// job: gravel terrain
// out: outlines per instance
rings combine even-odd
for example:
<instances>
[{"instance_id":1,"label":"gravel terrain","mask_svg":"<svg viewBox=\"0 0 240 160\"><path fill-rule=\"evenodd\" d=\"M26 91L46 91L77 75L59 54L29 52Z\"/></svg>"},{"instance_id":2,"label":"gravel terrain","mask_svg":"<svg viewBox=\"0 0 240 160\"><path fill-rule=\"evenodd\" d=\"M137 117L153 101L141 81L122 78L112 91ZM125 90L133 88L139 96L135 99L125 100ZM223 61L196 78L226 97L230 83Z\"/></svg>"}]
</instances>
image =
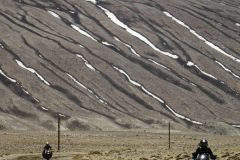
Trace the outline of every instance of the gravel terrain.
<instances>
[{"instance_id":1,"label":"gravel terrain","mask_svg":"<svg viewBox=\"0 0 240 160\"><path fill-rule=\"evenodd\" d=\"M207 138L209 142L210 147L218 157L218 160L240 160L240 150L239 152L240 143L239 136L224 136L204 134L189 132L172 131L171 142L171 150L168 149L168 138L167 131L162 130L157 132L138 131L112 132L64 132L61 136L61 152L57 153L57 141L55 132L4 132L0 133L1 139L0 149L1 155L1 160L37 160L41 159L41 150L47 140L52 146L54 151L53 156L53 160L182 160L187 160L191 158L191 153L195 151L197 145L202 138Z\"/></svg>"}]
</instances>

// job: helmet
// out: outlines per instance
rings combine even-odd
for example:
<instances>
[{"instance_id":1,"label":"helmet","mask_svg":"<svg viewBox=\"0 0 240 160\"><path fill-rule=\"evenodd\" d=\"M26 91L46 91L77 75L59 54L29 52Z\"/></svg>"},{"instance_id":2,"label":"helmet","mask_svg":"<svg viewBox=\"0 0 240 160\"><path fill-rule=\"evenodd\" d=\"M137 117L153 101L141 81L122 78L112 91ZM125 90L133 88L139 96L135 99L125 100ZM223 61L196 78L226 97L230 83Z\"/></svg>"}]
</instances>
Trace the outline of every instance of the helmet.
<instances>
[{"instance_id":1,"label":"helmet","mask_svg":"<svg viewBox=\"0 0 240 160\"><path fill-rule=\"evenodd\" d=\"M208 141L205 139L204 139L200 141L199 146L202 147L208 147Z\"/></svg>"},{"instance_id":2,"label":"helmet","mask_svg":"<svg viewBox=\"0 0 240 160\"><path fill-rule=\"evenodd\" d=\"M49 144L49 142L46 142L46 144Z\"/></svg>"}]
</instances>

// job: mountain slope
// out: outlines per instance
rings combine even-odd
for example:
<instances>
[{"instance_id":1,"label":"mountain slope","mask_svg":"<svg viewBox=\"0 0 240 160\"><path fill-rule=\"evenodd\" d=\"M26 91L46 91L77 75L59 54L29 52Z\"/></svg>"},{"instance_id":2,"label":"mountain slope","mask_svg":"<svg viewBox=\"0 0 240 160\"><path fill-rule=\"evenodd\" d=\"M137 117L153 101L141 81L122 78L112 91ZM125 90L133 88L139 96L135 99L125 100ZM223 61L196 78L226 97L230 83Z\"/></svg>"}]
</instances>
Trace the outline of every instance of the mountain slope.
<instances>
[{"instance_id":1,"label":"mountain slope","mask_svg":"<svg viewBox=\"0 0 240 160\"><path fill-rule=\"evenodd\" d=\"M62 128L71 130L80 129L87 130L92 129L115 130L127 128L151 128L165 126L169 120L173 121L176 127L200 124L211 121L216 122L220 121L232 125L238 125L240 109L238 105L240 100L240 69L240 54L239 2L235 1L230 2L214 0L207 2L203 0L196 2L192 0L183 1L175 0L167 1L148 0L138 1L132 0L110 1L44 0L4 0L0 8L0 48L1 109L0 116L2 129L23 129L27 128L40 129L55 129L57 113L62 115Z\"/></svg>"}]
</instances>

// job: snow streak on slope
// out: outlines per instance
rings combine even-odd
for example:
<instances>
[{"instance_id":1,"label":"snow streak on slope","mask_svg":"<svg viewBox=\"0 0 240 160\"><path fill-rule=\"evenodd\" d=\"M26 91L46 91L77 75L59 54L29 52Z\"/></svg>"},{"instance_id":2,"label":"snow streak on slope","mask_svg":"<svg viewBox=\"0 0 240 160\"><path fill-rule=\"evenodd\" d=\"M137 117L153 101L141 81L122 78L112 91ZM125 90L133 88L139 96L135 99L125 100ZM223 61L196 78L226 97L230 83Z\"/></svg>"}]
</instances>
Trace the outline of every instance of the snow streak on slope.
<instances>
[{"instance_id":1,"label":"snow streak on slope","mask_svg":"<svg viewBox=\"0 0 240 160\"><path fill-rule=\"evenodd\" d=\"M101 42L101 43L106 46L108 46L116 48L118 50L119 50L116 46L108 42L104 41Z\"/></svg>"},{"instance_id":2,"label":"snow streak on slope","mask_svg":"<svg viewBox=\"0 0 240 160\"><path fill-rule=\"evenodd\" d=\"M74 24L69 25L75 30L85 36L92 39L92 40L97 41L97 40L88 33L80 28ZM48 11L51 15L59 19L61 19L61 17L56 13L52 11Z\"/></svg>"},{"instance_id":3,"label":"snow streak on slope","mask_svg":"<svg viewBox=\"0 0 240 160\"><path fill-rule=\"evenodd\" d=\"M1 74L9 80L14 83L18 82L16 80L9 77L0 69L0 74Z\"/></svg>"},{"instance_id":4,"label":"snow streak on slope","mask_svg":"<svg viewBox=\"0 0 240 160\"><path fill-rule=\"evenodd\" d=\"M159 102L163 105L173 114L177 117L190 122L195 124L199 124L199 125L203 123L196 121L192 120L189 118L179 114L175 112L172 108L167 105L165 101L145 88L144 86L136 81L132 80L130 76L123 70L118 68L119 67L114 66L114 69L118 71L118 72L122 74L127 78L130 83L139 88L145 93Z\"/></svg>"},{"instance_id":5,"label":"snow streak on slope","mask_svg":"<svg viewBox=\"0 0 240 160\"><path fill-rule=\"evenodd\" d=\"M85 47L79 44L80 49L81 48L83 48Z\"/></svg>"},{"instance_id":6,"label":"snow streak on slope","mask_svg":"<svg viewBox=\"0 0 240 160\"><path fill-rule=\"evenodd\" d=\"M155 50L174 59L178 59L180 58L176 55L172 54L168 52L164 52L160 50L156 47L145 37L139 33L135 31L130 28L125 24L118 19L113 13L99 5L97 5L98 7L104 11L104 12L110 19L112 21L119 26L123 28L132 35L136 37L147 44ZM205 75L214 79L217 80L217 78L208 73L207 73L203 71L196 65L194 65L199 71ZM166 69L168 67L163 66L155 61L154 61L150 59L147 59L153 63L158 65L161 66ZM115 40L119 40L120 39L115 37ZM137 56L139 56L141 57L138 53ZM131 45L125 44L126 45L130 46ZM184 24L186 26L182 21L181 23ZM187 26L189 29L191 28ZM180 23L180 21L178 22ZM133 52L134 54L134 51Z\"/></svg>"},{"instance_id":7,"label":"snow streak on slope","mask_svg":"<svg viewBox=\"0 0 240 160\"><path fill-rule=\"evenodd\" d=\"M201 73L207 76L216 80L218 80L216 77L202 70L196 65L192 62L190 61L188 61L187 64L187 66L192 67L190 66L195 66Z\"/></svg>"},{"instance_id":8,"label":"snow streak on slope","mask_svg":"<svg viewBox=\"0 0 240 160\"><path fill-rule=\"evenodd\" d=\"M86 32L75 25L73 24L71 24L71 27L75 30L87 37L93 39L91 40L98 41L96 39Z\"/></svg>"},{"instance_id":9,"label":"snow streak on slope","mask_svg":"<svg viewBox=\"0 0 240 160\"><path fill-rule=\"evenodd\" d=\"M130 28L125 24L118 19L115 15L105 8L99 5L97 5L100 9L104 11L104 12L111 21L127 31L129 33L135 37L136 37L154 49L154 50L162 53L162 51L161 51L155 46L145 37L139 33L135 31ZM215 76L204 71L199 67L192 62L185 62L186 65L190 67L192 66L197 70L203 75L208 77L217 81L219 81ZM135 50L132 50L131 45L122 42L120 43L124 43L131 51L131 52L139 57L143 58L159 66L164 68L164 69L172 71L169 68L151 59L145 58L138 54L136 54ZM164 52L164 53L168 53L164 55L166 55L176 60L177 60L180 58L176 55L168 52ZM190 82L188 82L192 85L196 87L199 86L194 83ZM114 39L118 41L119 41L119 38L115 38L115 36L113 36ZM170 109L169 109L173 114L174 112L174 111ZM220 81L223 85L225 83L222 81ZM180 118L182 115L175 113L178 114ZM182 119L183 119L187 118L183 116ZM134 81L131 81L131 83L134 83ZM170 107L166 105L167 108ZM185 80L184 78L181 79ZM135 85L139 86L136 84L135 84ZM191 121L190 119L189 123ZM197 121L196 125L198 123ZM200 121L199 123L201 123ZM145 91L146 93L146 90ZM158 100L159 102L159 99Z\"/></svg>"},{"instance_id":10,"label":"snow streak on slope","mask_svg":"<svg viewBox=\"0 0 240 160\"><path fill-rule=\"evenodd\" d=\"M157 65L165 69L170 71L171 70L167 67L151 59L148 59L148 60Z\"/></svg>"},{"instance_id":11,"label":"snow streak on slope","mask_svg":"<svg viewBox=\"0 0 240 160\"><path fill-rule=\"evenodd\" d=\"M39 103L40 101L36 98L31 95L21 84L22 83L20 83L16 80L6 75L3 70L0 69L0 74L6 78L8 79L11 84L14 84L14 86L12 86L14 89L14 91L19 93L18 89L19 90L20 89L21 91L20 93L22 97L23 95L24 97L23 93L30 97L33 101Z\"/></svg>"},{"instance_id":12,"label":"snow streak on slope","mask_svg":"<svg viewBox=\"0 0 240 160\"><path fill-rule=\"evenodd\" d=\"M233 127L240 128L240 125L232 125Z\"/></svg>"},{"instance_id":13,"label":"snow streak on slope","mask_svg":"<svg viewBox=\"0 0 240 160\"><path fill-rule=\"evenodd\" d=\"M132 46L122 41L118 38L116 37L114 37L115 40L122 43L123 44L128 48L129 48L132 53L139 57L141 57L133 48Z\"/></svg>"},{"instance_id":14,"label":"snow streak on slope","mask_svg":"<svg viewBox=\"0 0 240 160\"><path fill-rule=\"evenodd\" d=\"M43 110L47 111L50 110L44 107L41 107Z\"/></svg>"},{"instance_id":15,"label":"snow streak on slope","mask_svg":"<svg viewBox=\"0 0 240 160\"><path fill-rule=\"evenodd\" d=\"M93 4L97 4L97 1L95 0L87 0L85 1L92 2Z\"/></svg>"},{"instance_id":16,"label":"snow streak on slope","mask_svg":"<svg viewBox=\"0 0 240 160\"><path fill-rule=\"evenodd\" d=\"M100 97L93 92L95 91L93 91L78 81L78 80L68 73L66 73L69 77L81 87L85 89L86 90L95 97L96 97L96 98L100 103L105 104L109 104L107 102Z\"/></svg>"},{"instance_id":17,"label":"snow streak on slope","mask_svg":"<svg viewBox=\"0 0 240 160\"><path fill-rule=\"evenodd\" d=\"M81 87L87 90L88 88L78 81L71 75L67 73L66 73L69 77Z\"/></svg>"},{"instance_id":18,"label":"snow streak on slope","mask_svg":"<svg viewBox=\"0 0 240 160\"><path fill-rule=\"evenodd\" d=\"M87 67L94 71L98 71L90 64L89 63L82 55L76 54L76 56L82 59Z\"/></svg>"},{"instance_id":19,"label":"snow streak on slope","mask_svg":"<svg viewBox=\"0 0 240 160\"><path fill-rule=\"evenodd\" d=\"M104 11L104 12L112 22L116 24L127 31L127 32L136 37L151 47L151 48L160 53L170 57L174 59L177 59L178 57L177 55L171 54L172 53L162 51L159 49L151 42L145 37L139 33L135 31L130 28L125 24L118 19L113 13L106 9L101 6L98 5L98 7Z\"/></svg>"},{"instance_id":20,"label":"snow streak on slope","mask_svg":"<svg viewBox=\"0 0 240 160\"><path fill-rule=\"evenodd\" d=\"M4 49L4 47L0 42L0 48Z\"/></svg>"},{"instance_id":21,"label":"snow streak on slope","mask_svg":"<svg viewBox=\"0 0 240 160\"><path fill-rule=\"evenodd\" d=\"M52 11L48 11L50 14L59 19L61 19L61 17L59 15Z\"/></svg>"},{"instance_id":22,"label":"snow streak on slope","mask_svg":"<svg viewBox=\"0 0 240 160\"><path fill-rule=\"evenodd\" d=\"M142 58L142 56L137 53L133 48L132 46L120 40L119 38L115 37L114 38L115 40L122 43L123 44L128 48L129 48L130 51L135 55ZM157 65L165 69L170 70L169 68L151 59L146 59L149 61L155 64L156 65Z\"/></svg>"},{"instance_id":23,"label":"snow streak on slope","mask_svg":"<svg viewBox=\"0 0 240 160\"><path fill-rule=\"evenodd\" d=\"M221 63L219 61L215 61L216 63L220 65L223 69L231 74L235 77L239 79L240 79L240 76L234 73L229 69Z\"/></svg>"},{"instance_id":24,"label":"snow streak on slope","mask_svg":"<svg viewBox=\"0 0 240 160\"><path fill-rule=\"evenodd\" d=\"M27 70L32 73L36 75L37 75L38 78L47 85L50 86L50 83L46 80L42 77L44 76L42 76L36 71L32 68L27 67L20 61L16 59L17 60L15 60L18 65L26 70Z\"/></svg>"},{"instance_id":25,"label":"snow streak on slope","mask_svg":"<svg viewBox=\"0 0 240 160\"><path fill-rule=\"evenodd\" d=\"M192 29L187 25L183 22L173 16L169 13L165 11L163 13L167 16L171 18L173 19L171 20L173 20L182 26L186 28L194 35L199 39L205 42L205 44L206 44L217 51L230 58L235 61L240 62L240 59L237 58L227 53L219 47L205 39L204 37L200 35L195 31Z\"/></svg>"}]
</instances>

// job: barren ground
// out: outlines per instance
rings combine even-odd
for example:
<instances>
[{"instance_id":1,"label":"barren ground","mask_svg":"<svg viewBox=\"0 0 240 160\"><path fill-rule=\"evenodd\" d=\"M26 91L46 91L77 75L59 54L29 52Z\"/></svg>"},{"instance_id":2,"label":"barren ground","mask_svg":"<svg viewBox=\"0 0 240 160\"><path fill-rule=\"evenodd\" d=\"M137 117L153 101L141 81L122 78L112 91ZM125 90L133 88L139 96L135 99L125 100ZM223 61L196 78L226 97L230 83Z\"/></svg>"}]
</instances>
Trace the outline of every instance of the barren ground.
<instances>
[{"instance_id":1,"label":"barren ground","mask_svg":"<svg viewBox=\"0 0 240 160\"><path fill-rule=\"evenodd\" d=\"M219 160L240 160L240 139L236 136L223 136L194 133L185 133L178 131L173 131L173 134L171 138L171 150L168 149L168 136L166 131L162 131L157 133L151 133L140 131L135 131L129 132L63 132L61 138L61 152L57 154L57 137L55 132L42 133L40 132L13 132L15 133L3 132L0 133L1 141L0 146L1 160L34 160L41 159L41 150L45 142L49 141L54 150L53 159L58 160L155 160L159 159L164 160L170 160L174 159L178 160L183 159L190 159L191 154L195 149L200 139L207 138L214 153L217 154Z\"/></svg>"},{"instance_id":2,"label":"barren ground","mask_svg":"<svg viewBox=\"0 0 240 160\"><path fill-rule=\"evenodd\" d=\"M175 123L174 127L178 129L196 123L223 122L229 127L239 125L240 121L240 53L240 23L239 0L232 1L222 0L150 0L102 0L92 3L86 0L1 0L0 11L0 130L56 130L56 116L60 113L65 117L62 121L62 126L67 130L113 130L164 127L169 120Z\"/></svg>"}]
</instances>

